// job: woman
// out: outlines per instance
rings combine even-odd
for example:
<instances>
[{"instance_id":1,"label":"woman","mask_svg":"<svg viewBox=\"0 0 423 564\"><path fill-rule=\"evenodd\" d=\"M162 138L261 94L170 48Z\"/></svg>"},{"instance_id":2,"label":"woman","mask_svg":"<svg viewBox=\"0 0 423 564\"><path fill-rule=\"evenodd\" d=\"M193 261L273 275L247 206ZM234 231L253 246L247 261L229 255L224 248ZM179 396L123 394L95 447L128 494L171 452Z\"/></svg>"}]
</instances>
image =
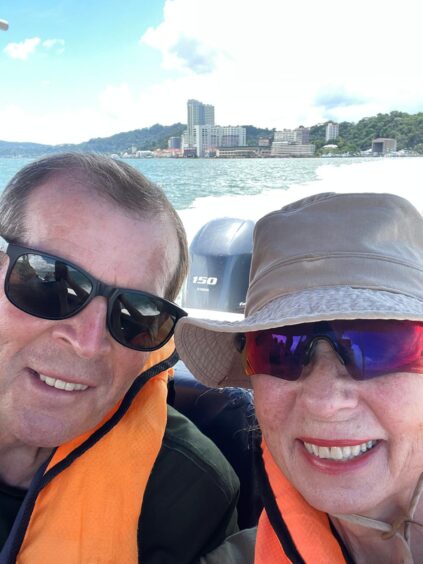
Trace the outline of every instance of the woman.
<instances>
[{"instance_id":1,"label":"woman","mask_svg":"<svg viewBox=\"0 0 423 564\"><path fill-rule=\"evenodd\" d=\"M257 417L262 433L264 511L259 520L254 563L423 562L423 500L421 495L423 461L423 218L407 200L388 194L342 194L326 193L304 199L263 217L256 225L245 320L231 323L184 318L177 324L176 343L182 360L201 381L210 386L251 386L254 391ZM225 561L221 547L220 562L236 561L239 545Z\"/></svg>"}]
</instances>

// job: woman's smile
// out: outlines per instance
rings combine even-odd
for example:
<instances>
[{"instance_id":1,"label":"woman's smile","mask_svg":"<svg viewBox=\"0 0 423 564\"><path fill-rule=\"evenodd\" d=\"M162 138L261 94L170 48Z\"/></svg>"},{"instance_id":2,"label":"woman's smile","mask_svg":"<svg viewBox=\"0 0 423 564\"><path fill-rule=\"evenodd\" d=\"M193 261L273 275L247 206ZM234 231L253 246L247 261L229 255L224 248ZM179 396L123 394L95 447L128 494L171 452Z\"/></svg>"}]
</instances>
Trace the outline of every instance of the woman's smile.
<instances>
[{"instance_id":1,"label":"woman's smile","mask_svg":"<svg viewBox=\"0 0 423 564\"><path fill-rule=\"evenodd\" d=\"M356 441L333 441L332 443L329 441L322 441L314 438L312 441L301 441L308 453L321 459L326 459L341 462L343 462L351 460L361 456L365 453L372 449L380 442L376 440Z\"/></svg>"}]
</instances>

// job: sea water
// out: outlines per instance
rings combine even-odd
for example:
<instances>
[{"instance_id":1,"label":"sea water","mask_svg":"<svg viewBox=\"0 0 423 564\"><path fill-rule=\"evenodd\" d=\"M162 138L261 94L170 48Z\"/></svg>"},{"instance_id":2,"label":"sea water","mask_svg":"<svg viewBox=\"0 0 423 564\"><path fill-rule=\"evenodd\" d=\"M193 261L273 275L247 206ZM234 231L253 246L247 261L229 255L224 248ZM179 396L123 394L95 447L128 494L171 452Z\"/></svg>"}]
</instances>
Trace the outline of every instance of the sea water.
<instances>
[{"instance_id":1,"label":"sea water","mask_svg":"<svg viewBox=\"0 0 423 564\"><path fill-rule=\"evenodd\" d=\"M404 158L300 159L133 159L126 161L162 187L182 218L190 240L201 226L212 219L223 217L243 218L256 220L265 214L295 200L315 193L327 191L338 192L385 192L398 194L410 200L423 213L423 158ZM2 190L8 181L29 159L12 159L0 158L0 189Z\"/></svg>"}]
</instances>

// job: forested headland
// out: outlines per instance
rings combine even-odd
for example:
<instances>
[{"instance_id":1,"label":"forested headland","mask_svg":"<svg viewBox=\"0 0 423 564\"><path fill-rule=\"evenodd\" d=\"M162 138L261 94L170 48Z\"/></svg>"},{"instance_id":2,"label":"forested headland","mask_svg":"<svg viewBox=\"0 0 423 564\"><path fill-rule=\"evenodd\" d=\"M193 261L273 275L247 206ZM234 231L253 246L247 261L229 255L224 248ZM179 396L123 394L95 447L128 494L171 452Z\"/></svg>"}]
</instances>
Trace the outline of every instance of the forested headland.
<instances>
[{"instance_id":1,"label":"forested headland","mask_svg":"<svg viewBox=\"0 0 423 564\"><path fill-rule=\"evenodd\" d=\"M372 140L379 137L386 138L395 138L397 142L397 150L410 149L423 155L423 113L412 114L396 111L387 114L378 114L372 117L363 118L358 123L344 122L339 122L339 137L334 141L328 141L337 145L340 152L346 152L355 153L371 149ZM325 144L325 133L326 123L312 126L310 130L310 141L316 145L316 151L320 153Z\"/></svg>"}]
</instances>

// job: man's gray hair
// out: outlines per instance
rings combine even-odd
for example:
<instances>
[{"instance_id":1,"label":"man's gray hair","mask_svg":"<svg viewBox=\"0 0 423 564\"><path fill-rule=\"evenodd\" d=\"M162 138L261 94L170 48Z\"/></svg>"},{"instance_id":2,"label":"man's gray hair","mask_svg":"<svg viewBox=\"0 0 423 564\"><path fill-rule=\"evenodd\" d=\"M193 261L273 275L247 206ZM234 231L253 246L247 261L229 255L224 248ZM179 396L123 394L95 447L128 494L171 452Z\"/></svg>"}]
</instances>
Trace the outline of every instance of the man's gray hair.
<instances>
[{"instance_id":1,"label":"man's gray hair","mask_svg":"<svg viewBox=\"0 0 423 564\"><path fill-rule=\"evenodd\" d=\"M185 230L179 216L161 188L156 185L131 166L121 161L97 154L83 153L62 153L44 157L28 164L11 179L0 198L0 234L13 241L22 241L25 237L25 225L26 203L33 190L55 176L72 176L78 182L84 182L99 195L113 202L117 207L146 219L150 219L160 215L166 215L174 225L179 245L179 257L177 269L170 280L166 292L166 297L171 300L175 299L187 274L188 264L188 248Z\"/></svg>"}]
</instances>

